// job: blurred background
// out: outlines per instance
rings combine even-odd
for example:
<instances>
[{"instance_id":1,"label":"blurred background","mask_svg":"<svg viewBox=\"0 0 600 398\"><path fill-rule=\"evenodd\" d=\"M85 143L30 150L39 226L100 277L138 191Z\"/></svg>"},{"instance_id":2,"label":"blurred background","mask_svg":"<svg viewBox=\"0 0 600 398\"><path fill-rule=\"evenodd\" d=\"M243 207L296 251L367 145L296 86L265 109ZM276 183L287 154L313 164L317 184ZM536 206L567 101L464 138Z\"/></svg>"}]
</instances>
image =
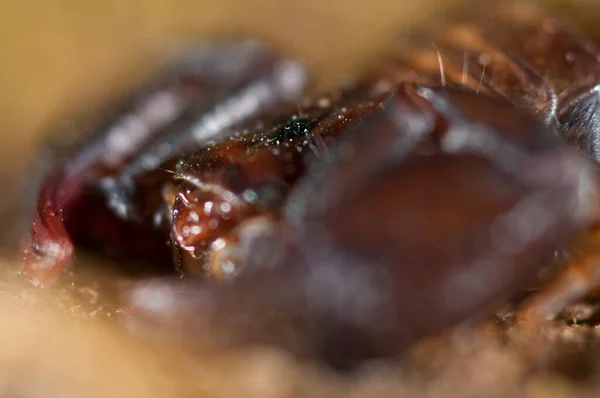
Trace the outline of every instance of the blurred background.
<instances>
[{"instance_id":1,"label":"blurred background","mask_svg":"<svg viewBox=\"0 0 600 398\"><path fill-rule=\"evenodd\" d=\"M63 117L89 112L123 94L158 68L171 48L213 37L259 37L275 43L286 52L305 61L312 69L318 88L332 86L379 54L392 36L431 22L430 18L469 0L84 0L22 0L18 2L3 1L0 5L0 177L2 192L0 212L14 216L1 229L5 241L14 241L14 223L24 190L36 180L30 170L52 126ZM0 397L154 397L241 396L254 397L340 396L349 397L394 396L495 396L513 396L549 397L594 394L590 391L555 375L541 374L525 381L525 361L514 352L502 350L492 344L476 356L462 352L448 354L447 348L426 344L416 355L417 365L425 369L418 377L385 367L369 370L359 379L342 381L320 368L304 369L281 353L264 350L235 353L212 353L192 359L180 352L136 341L116 327L107 316L81 315L79 298L93 303L98 292L73 287L59 291L34 291L16 277L0 281ZM8 270L16 270L13 247L7 247L2 265ZM452 367L432 359L441 357L454 358ZM436 387L422 388L433 375L437 381ZM576 0L570 7L595 0ZM460 381L469 376L469 384Z\"/></svg>"},{"instance_id":2,"label":"blurred background","mask_svg":"<svg viewBox=\"0 0 600 398\"><path fill-rule=\"evenodd\" d=\"M38 135L60 116L89 106L93 106L126 90L151 72L169 47L213 37L232 37L251 36L264 38L281 46L285 51L302 59L312 66L317 77L333 84L370 54L377 54L377 48L390 33L426 20L426 16L459 1L413 0L396 1L384 0L333 0L325 2L316 0L293 1L289 0L127 0L82 1L70 0L26 0L22 2L3 2L0 15L0 47L2 51L0 66L0 133L3 141L0 150L5 175L24 165L23 155L38 141Z\"/></svg>"}]
</instances>

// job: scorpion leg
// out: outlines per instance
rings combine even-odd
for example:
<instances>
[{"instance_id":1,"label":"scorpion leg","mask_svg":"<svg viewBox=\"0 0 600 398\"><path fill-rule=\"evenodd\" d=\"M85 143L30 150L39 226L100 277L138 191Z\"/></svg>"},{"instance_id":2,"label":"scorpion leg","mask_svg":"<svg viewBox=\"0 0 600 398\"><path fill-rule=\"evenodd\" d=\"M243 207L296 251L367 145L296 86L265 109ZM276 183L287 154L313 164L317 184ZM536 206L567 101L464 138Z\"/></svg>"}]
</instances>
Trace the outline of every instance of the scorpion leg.
<instances>
[{"instance_id":1,"label":"scorpion leg","mask_svg":"<svg viewBox=\"0 0 600 398\"><path fill-rule=\"evenodd\" d=\"M581 300L600 287L600 248L598 244L600 237L600 231L596 230L587 231L591 234L583 238L587 243L583 249L583 253L574 255L573 261L569 261L565 267L545 286L538 292L525 301L517 315L517 320L528 326L539 326L545 321L552 319L568 306Z\"/></svg>"},{"instance_id":2,"label":"scorpion leg","mask_svg":"<svg viewBox=\"0 0 600 398\"><path fill-rule=\"evenodd\" d=\"M80 149L57 166L43 185L33 219L31 236L22 243L22 272L35 283L49 283L56 279L68 263L73 253L72 234L65 225L65 220L94 184L105 177L114 176L137 164L135 155L141 151L145 156L142 160L142 171L150 170L167 158L177 153L189 142L189 135L202 140L216 137L232 124L261 113L267 107L276 106L281 102L295 99L303 89L306 78L303 68L293 61L282 57L267 47L253 40L205 46L196 54L171 68L159 82L136 93L121 115L114 119ZM204 121L204 128L174 132L169 128L198 109L211 114ZM117 191L108 188L105 195L118 204L112 208L117 212L124 207ZM86 225L76 232L85 235L93 229ZM225 117L224 112L238 112L235 117ZM259 76L259 84L247 88ZM250 93L258 95L256 99L249 98ZM199 131L205 134L198 138Z\"/></svg>"},{"instance_id":3,"label":"scorpion leg","mask_svg":"<svg viewBox=\"0 0 600 398\"><path fill-rule=\"evenodd\" d=\"M219 59L215 59L212 93L210 97L201 98L183 118L146 143L118 174L102 179L99 184L102 190L107 194L109 207L124 219L132 218L138 216L134 197L137 178L159 167L165 162L184 153L191 153L211 141L220 139L250 126L254 123L284 108L294 105L301 95L306 84L306 72L296 61L282 57L264 46L260 46L245 59ZM229 66L230 63L236 65L233 71L223 71L218 66Z\"/></svg>"}]
</instances>

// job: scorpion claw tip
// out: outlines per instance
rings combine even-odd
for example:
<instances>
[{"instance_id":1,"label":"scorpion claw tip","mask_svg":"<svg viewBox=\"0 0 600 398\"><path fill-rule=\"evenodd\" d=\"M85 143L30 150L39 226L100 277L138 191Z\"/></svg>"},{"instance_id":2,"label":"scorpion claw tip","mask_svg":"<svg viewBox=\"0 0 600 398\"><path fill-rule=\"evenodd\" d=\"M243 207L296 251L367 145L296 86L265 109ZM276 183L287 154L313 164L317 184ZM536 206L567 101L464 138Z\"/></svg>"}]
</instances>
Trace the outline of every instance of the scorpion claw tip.
<instances>
[{"instance_id":1,"label":"scorpion claw tip","mask_svg":"<svg viewBox=\"0 0 600 398\"><path fill-rule=\"evenodd\" d=\"M32 239L27 239L22 243L21 254L21 274L23 275L36 286L42 286L50 284L57 280L71 259L73 252L73 245L69 239L49 240L45 240L41 243L33 241Z\"/></svg>"}]
</instances>

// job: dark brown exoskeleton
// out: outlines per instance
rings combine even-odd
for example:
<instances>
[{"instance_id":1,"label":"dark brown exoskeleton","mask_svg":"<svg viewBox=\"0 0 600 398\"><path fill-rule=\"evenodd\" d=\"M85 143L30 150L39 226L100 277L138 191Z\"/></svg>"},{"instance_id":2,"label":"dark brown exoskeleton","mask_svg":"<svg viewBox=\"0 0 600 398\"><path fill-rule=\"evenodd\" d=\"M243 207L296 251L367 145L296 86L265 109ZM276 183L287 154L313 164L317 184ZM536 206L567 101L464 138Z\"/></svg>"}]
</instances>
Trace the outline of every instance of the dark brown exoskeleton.
<instances>
[{"instance_id":1,"label":"dark brown exoskeleton","mask_svg":"<svg viewBox=\"0 0 600 398\"><path fill-rule=\"evenodd\" d=\"M307 75L303 67L293 60L282 56L258 41L246 41L208 44L175 64L152 84L139 90L123 107L121 114L103 127L73 155L60 163L44 182L34 214L31 238L23 244L23 273L35 283L50 283L59 276L73 255L73 242L147 260L162 263L169 262L170 256L157 218L162 204L160 193L164 182L170 180L170 174L159 166L168 167L169 160L185 151L226 135L240 125L265 116L286 104L294 104L304 90Z\"/></svg>"},{"instance_id":2,"label":"dark brown exoskeleton","mask_svg":"<svg viewBox=\"0 0 600 398\"><path fill-rule=\"evenodd\" d=\"M439 26L411 44L402 40L394 58L380 71L393 81L415 81L427 85L457 84L474 92L505 99L516 107L526 110L536 115L559 133L566 141L575 145L595 160L600 162L600 53L596 44L565 23L545 14L541 8L528 3L511 2L486 9L474 8L467 16ZM570 250L566 261L569 265L544 292L534 296L521 312L520 317L539 320L556 315L568 303L580 299L600 285L597 224L594 224Z\"/></svg>"},{"instance_id":3,"label":"dark brown exoskeleton","mask_svg":"<svg viewBox=\"0 0 600 398\"><path fill-rule=\"evenodd\" d=\"M242 79L232 72L206 78L212 85L196 97L202 105L188 104L192 117L174 116L136 136L143 111L133 109L118 121L128 128L109 129L89 148L95 155L89 159L83 150L57 168L42 189L30 240L24 248L24 272L33 280L47 282L57 277L73 253L70 239L137 256L159 249L152 257L162 263L170 244L177 269L197 277L143 281L126 293L134 326L194 340L202 334L223 344L246 342L277 343L292 349L307 349L336 366L345 366L367 357L393 355L418 339L490 310L534 281L539 270L553 262L556 250L567 247L576 233L589 230L597 218L598 188L595 163L555 133L560 129L594 154L590 141L597 131L580 115L594 115L593 96L571 94L558 78L589 85L579 74L545 73L536 62L542 57L552 62L554 51L575 48L590 56L590 47L574 35L531 12L515 20L515 30L555 29L532 49L521 49L510 31L457 26L425 36L433 45L404 52L352 85L323 96L300 101L287 111L285 102L297 99L305 76L293 62L266 55L269 62L242 69ZM544 314L585 293L563 282L528 307ZM207 53L218 64L230 65L239 48L227 54ZM587 259L565 271L568 276L579 270L596 271ZM264 49L246 53L246 62L265 60ZM102 229L90 221L91 214L102 214ZM298 340L281 331L291 324ZM88 197L93 199L96 211L91 212Z\"/></svg>"}]
</instances>

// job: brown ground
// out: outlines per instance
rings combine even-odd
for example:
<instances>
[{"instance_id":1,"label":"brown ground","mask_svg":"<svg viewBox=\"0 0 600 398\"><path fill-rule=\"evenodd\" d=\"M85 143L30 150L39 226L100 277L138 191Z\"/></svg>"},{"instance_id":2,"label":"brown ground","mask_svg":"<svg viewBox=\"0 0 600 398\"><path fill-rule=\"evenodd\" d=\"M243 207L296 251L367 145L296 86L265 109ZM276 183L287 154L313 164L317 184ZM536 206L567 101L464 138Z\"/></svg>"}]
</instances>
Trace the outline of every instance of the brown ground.
<instances>
[{"instance_id":1,"label":"brown ground","mask_svg":"<svg viewBox=\"0 0 600 398\"><path fill-rule=\"evenodd\" d=\"M600 395L599 327L550 324L542 337L529 337L517 328L506 327L499 331L492 323L474 334L465 330L422 342L397 363L379 363L366 367L351 379L341 378L315 365L297 363L283 353L260 348L238 352L207 352L191 357L172 347L151 345L128 336L111 321L120 314L103 280L111 280L113 273L102 278L93 273L81 285L66 284L49 291L33 290L15 274L14 247L8 244L2 266L6 270L0 284L0 397L282 397L520 397L594 397ZM438 12L451 4L433 0L300 0L216 0L89 0L24 0L0 6L0 133L4 142L0 149L0 175L6 199L0 203L1 209L17 215L14 199L20 187L32 183L24 174L48 125L59 117L122 92L150 72L153 59L172 44L207 36L251 35L269 38L310 63L323 85L334 84L382 47L391 32L427 22L429 13ZM14 241L16 225L5 220L4 241ZM95 263L83 261L93 270Z\"/></svg>"}]
</instances>

